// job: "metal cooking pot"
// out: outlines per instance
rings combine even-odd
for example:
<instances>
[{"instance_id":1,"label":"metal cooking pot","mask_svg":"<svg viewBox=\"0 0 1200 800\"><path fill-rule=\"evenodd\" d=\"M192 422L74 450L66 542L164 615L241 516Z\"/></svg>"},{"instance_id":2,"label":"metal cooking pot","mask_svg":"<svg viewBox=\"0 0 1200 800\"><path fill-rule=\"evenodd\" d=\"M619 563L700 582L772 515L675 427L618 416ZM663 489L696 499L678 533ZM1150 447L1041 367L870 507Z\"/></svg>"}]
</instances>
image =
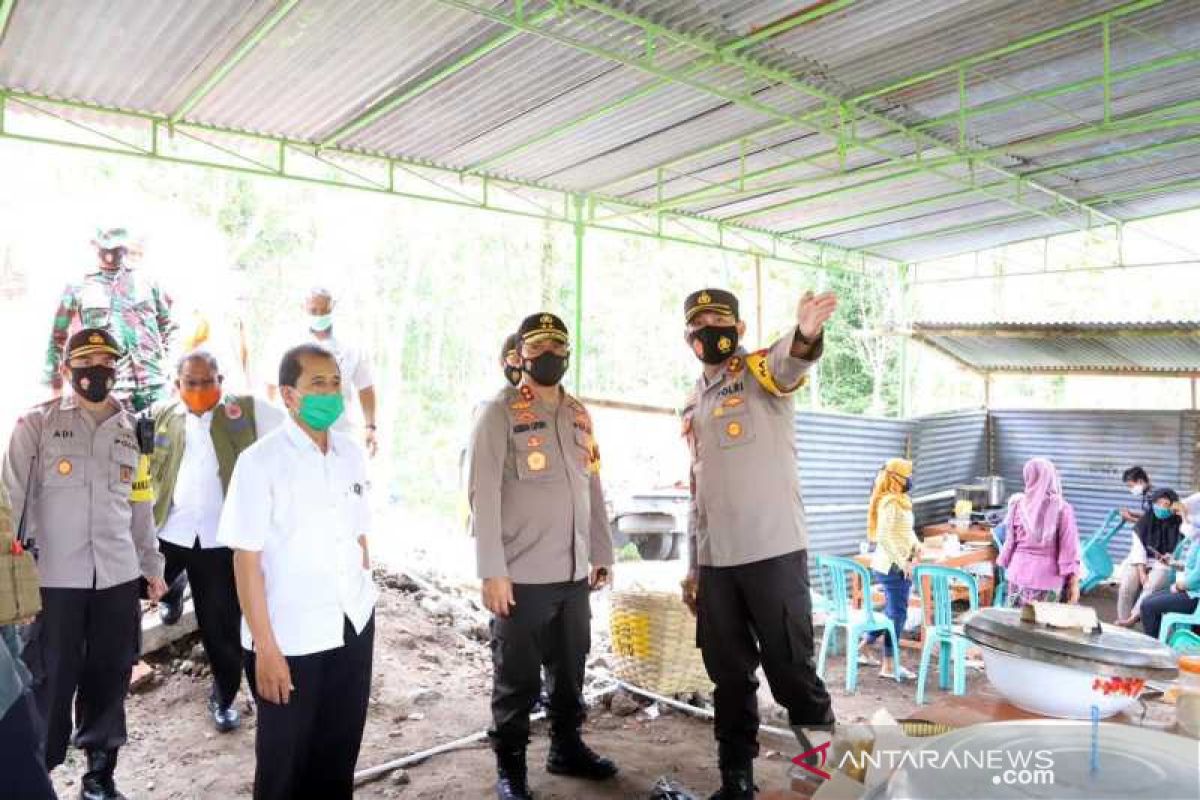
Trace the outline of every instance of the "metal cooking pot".
<instances>
[{"instance_id":1,"label":"metal cooking pot","mask_svg":"<svg viewBox=\"0 0 1200 800\"><path fill-rule=\"evenodd\" d=\"M1003 506L1007 498L1005 490L1005 482L1002 476L991 476L976 477L976 483L982 486L986 490L987 507L998 507Z\"/></svg>"}]
</instances>

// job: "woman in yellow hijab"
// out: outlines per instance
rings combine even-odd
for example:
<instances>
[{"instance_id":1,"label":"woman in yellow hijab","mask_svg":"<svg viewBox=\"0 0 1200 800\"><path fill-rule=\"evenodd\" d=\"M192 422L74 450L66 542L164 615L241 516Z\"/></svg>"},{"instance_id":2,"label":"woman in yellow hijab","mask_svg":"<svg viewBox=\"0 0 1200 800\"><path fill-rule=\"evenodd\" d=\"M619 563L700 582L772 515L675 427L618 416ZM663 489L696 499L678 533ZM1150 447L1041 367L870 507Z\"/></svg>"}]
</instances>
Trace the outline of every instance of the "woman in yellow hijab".
<instances>
[{"instance_id":1,"label":"woman in yellow hijab","mask_svg":"<svg viewBox=\"0 0 1200 800\"><path fill-rule=\"evenodd\" d=\"M886 597L886 615L894 624L897 636L903 631L907 616L908 602L912 587L911 576L920 545L914 531L913 505L909 495L913 470L912 461L898 458L889 460L880 471L875 481L868 512L868 539L876 544L871 563L874 580L884 589ZM874 665L879 663L864 650L882 636L884 657L892 656L892 671L885 669L880 673L886 677L913 678L914 674L899 664L898 653L892 654L890 638L877 631L866 636L860 646L859 663Z\"/></svg>"}]
</instances>

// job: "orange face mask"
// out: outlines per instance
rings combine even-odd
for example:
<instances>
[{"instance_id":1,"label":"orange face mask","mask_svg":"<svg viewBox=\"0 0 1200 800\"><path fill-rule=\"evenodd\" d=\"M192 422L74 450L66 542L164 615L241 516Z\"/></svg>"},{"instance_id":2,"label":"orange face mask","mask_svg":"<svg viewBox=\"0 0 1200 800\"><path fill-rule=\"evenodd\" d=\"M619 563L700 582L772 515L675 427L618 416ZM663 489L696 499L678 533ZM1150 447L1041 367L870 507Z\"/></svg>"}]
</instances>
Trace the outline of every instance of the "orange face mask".
<instances>
[{"instance_id":1,"label":"orange face mask","mask_svg":"<svg viewBox=\"0 0 1200 800\"><path fill-rule=\"evenodd\" d=\"M216 406L221 397L221 390L219 386L214 386L203 389L195 390L181 390L180 397L191 412L199 415L207 412Z\"/></svg>"}]
</instances>

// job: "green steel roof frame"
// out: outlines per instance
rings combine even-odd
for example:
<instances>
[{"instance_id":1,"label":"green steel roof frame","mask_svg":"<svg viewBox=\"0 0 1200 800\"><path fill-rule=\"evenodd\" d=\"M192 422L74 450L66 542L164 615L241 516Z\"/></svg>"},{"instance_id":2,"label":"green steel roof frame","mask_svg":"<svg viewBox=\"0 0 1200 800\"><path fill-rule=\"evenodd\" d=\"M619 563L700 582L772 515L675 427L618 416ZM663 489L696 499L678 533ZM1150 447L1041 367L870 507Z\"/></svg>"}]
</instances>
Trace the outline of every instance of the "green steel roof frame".
<instances>
[{"instance_id":1,"label":"green steel roof frame","mask_svg":"<svg viewBox=\"0 0 1200 800\"><path fill-rule=\"evenodd\" d=\"M1200 116L1164 117L1200 105L1194 101L1122 119L1111 118L1111 84L1200 59L1200 50L1190 50L1114 73L1108 52L1113 21L1159 4L1164 0L1138 0L843 100L741 52L787 30L851 5L855 0L838 0L797 13L731 42L717 43L676 31L595 0L557 0L537 14L527 15L519 1L512 17L459 0L438 1L505 25L508 30L409 88L375 103L316 144L183 122L187 114L290 13L299 0L280 0L276 7L176 110L163 118L147 114L132 114L150 125L152 146L144 149L94 130L118 145L96 149L189 164L156 148L160 129L239 136L272 141L280 148L277 166L250 161L244 172L319 182L323 180L289 173L285 164L287 152L299 152L316 159L347 157L383 160L391 173L410 168L433 171L450 181L478 177L482 182L482 196L449 198L395 190L394 184L354 187L577 224L569 210L572 194L541 183L498 177L495 168L506 159L676 83L782 118L764 129L712 145L579 194L587 201L586 226L689 243L828 269L824 253L840 253L845 261L863 263L866 256L897 263L870 250L906 240L987 227L1000 221L1041 216L1085 231L1095 224L1121 225L1101 207L1123 199L1193 186L1195 181L1181 181L1079 200L1038 184L1036 176L1192 143L1193 136L1017 174L989 161L1036 145L1194 125ZM461 170L347 150L335 145L522 34L527 32L646 72L656 79L643 88ZM972 107L966 106L964 70L990 60L1093 26L1103 32L1104 75ZM813 231L839 224L973 194L1001 202L1019 212L1008 217L875 243L869 248L843 248L806 239ZM1097 86L1105 88L1104 121L1005 147L972 147L963 127L970 117ZM964 187L952 192L865 211L779 233L740 223L761 214L829 196L848 194L920 173L932 175ZM959 111L915 124L905 124L861 106L864 102L949 73L959 76ZM571 39L542 27L568 13L575 6L636 27L646 39L646 59L634 59ZM745 95L734 94L696 80L696 74L715 64L738 67L746 75L781 84L821 101L822 107L805 115L789 115ZM758 136L796 126L837 139L837 148L754 172L744 171L746 149ZM738 178L693 192L664 197L662 181L668 170L698 156L737 146L742 167ZM825 181L845 174L869 179L719 220L709 212L687 213L677 206L686 200L728 200ZM500 207L488 200L488 191L506 190L525 188L560 194L564 211L543 215ZM651 204L607 196L598 190L652 171L657 176L658 198ZM3 128L3 114L7 103L26 103L44 111L47 104L131 115L127 112L8 91L0 95L0 137L34 139ZM840 161L828 174L758 186L752 182L792 167L835 157ZM671 71L654 63L655 50L662 41L696 52L697 61ZM852 146L882 155L886 161L843 172L846 152ZM679 236L667 232L663 222L715 227L715 235ZM883 150L878 144L897 137L909 139L917 149L907 156ZM889 131L869 138L857 137L854 124L858 119L885 126ZM948 141L925 131L954 122L959 123L958 141ZM1026 192L1044 193L1054 199L1051 205L1035 206L1022 201ZM0 0L0 37L17 1ZM971 166L969 180L938 171L943 167ZM980 181L975 167L1004 176L1000 181ZM794 248L817 250L816 259L795 256ZM200 165L231 170L230 165L197 159ZM616 213L597 217L596 210L605 207ZM355 186L346 181L327 181L335 186ZM73 141L51 143L87 148ZM347 167L330 164L354 177ZM933 150L949 154L926 157ZM733 183L737 191L722 194Z\"/></svg>"},{"instance_id":2,"label":"green steel roof frame","mask_svg":"<svg viewBox=\"0 0 1200 800\"><path fill-rule=\"evenodd\" d=\"M652 76L689 87L777 119L783 124L805 127L838 139L840 150L850 144L874 151L891 161L908 166L975 190L1020 210L1062 221L1052 213L1009 197L978 188L977 184L923 165L921 158L895 154L854 136L852 124L847 128L846 121L862 118L893 128L899 133L925 141L935 147L955 151L955 146L875 112L870 111L796 79L790 74L734 53L722 53L721 45L667 28L647 19L615 9L596 0L562 0L564 5L581 7L641 29L648 43L667 39L695 50L700 57L721 55L721 64L739 67L747 75L787 86L825 103L825 110L832 109L838 114L839 124L833 127L816 121L813 114L797 116L770 106L754 98L702 83L686 71L670 70L654 63L652 58L637 59L571 38L515 17L480 7L466 0L438 0L446 5L471 12L496 23L537 35L588 54L641 70ZM1118 220L1097 209L1088 207L1061 193L1032 181L1023 181L1025 188L1048 194L1057 201L1053 209L1072 208L1086 216L1085 224L1070 223L1082 229L1091 227L1093 218L1117 225ZM971 163L1016 179L1018 175L989 162L982 153L977 153ZM1106 14L1131 13L1135 6L1139 9L1158 4L1164 0L1138 0ZM539 141L574 123L568 122L540 135ZM759 215L765 210L759 209L742 217ZM647 51L652 56L653 48L648 44ZM783 208L789 203L767 209Z\"/></svg>"},{"instance_id":3,"label":"green steel roof frame","mask_svg":"<svg viewBox=\"0 0 1200 800\"><path fill-rule=\"evenodd\" d=\"M319 148L308 142L187 122L172 124L168 116L108 108L102 106L0 89L0 140L9 139L248 174L353 189L555 222L574 226L577 222L570 209L575 194L533 182L490 176L470 176L461 171L408 159L372 155L338 148ZM861 272L865 265L866 254L824 243L807 243L763 229L729 224L691 214L653 215L656 223L647 228L636 225L618 226L594 218L594 209L600 203L636 213L638 204L616 198L598 198L583 195L592 210L583 222L586 228L726 251L732 254L764 257L800 266L833 271ZM10 109L16 107L61 120L66 125L104 140L103 145L19 132L11 126ZM79 122L65 116L72 110L142 123L143 142L113 135L100 124ZM213 159L173 155L164 145L164 137L185 137L213 151ZM302 174L295 169L295 155L319 161L346 178L328 179ZM236 151L236 141L271 144L277 156L272 164ZM409 171L441 191L420 193L397 185L395 175ZM383 180L363 176L335 159L376 164L386 168L387 178ZM711 227L711 232L688 234L670 230L660 222L664 215L687 224ZM496 203L498 192L537 208L531 212ZM555 199L551 209L517 193L526 188ZM844 269L825 256L840 253ZM204 136L226 137L234 142L213 142ZM216 154L242 162L234 165L216 158Z\"/></svg>"}]
</instances>

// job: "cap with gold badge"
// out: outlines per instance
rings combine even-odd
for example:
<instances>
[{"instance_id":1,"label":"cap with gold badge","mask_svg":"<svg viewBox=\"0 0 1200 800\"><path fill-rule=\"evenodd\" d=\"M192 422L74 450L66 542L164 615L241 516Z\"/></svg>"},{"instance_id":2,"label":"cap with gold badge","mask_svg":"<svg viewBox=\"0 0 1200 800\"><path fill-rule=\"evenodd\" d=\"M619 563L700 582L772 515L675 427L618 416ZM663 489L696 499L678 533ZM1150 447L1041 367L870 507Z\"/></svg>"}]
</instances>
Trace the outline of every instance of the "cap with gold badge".
<instances>
[{"instance_id":1,"label":"cap with gold badge","mask_svg":"<svg viewBox=\"0 0 1200 800\"><path fill-rule=\"evenodd\" d=\"M525 317L517 331L521 342L529 344L547 339L561 342L565 344L569 343L569 335L567 327L559 317L546 311Z\"/></svg>"},{"instance_id":2,"label":"cap with gold badge","mask_svg":"<svg viewBox=\"0 0 1200 800\"><path fill-rule=\"evenodd\" d=\"M108 331L98 328L84 328L72 335L68 341L65 350L65 356L67 360L92 355L98 353L109 354L120 359L123 352L116 340Z\"/></svg>"},{"instance_id":3,"label":"cap with gold badge","mask_svg":"<svg viewBox=\"0 0 1200 800\"><path fill-rule=\"evenodd\" d=\"M689 294L685 300L684 307L686 321L690 323L695 316L705 311L709 311L738 318L739 314L738 300L734 294L726 290L711 288L705 288Z\"/></svg>"}]
</instances>

